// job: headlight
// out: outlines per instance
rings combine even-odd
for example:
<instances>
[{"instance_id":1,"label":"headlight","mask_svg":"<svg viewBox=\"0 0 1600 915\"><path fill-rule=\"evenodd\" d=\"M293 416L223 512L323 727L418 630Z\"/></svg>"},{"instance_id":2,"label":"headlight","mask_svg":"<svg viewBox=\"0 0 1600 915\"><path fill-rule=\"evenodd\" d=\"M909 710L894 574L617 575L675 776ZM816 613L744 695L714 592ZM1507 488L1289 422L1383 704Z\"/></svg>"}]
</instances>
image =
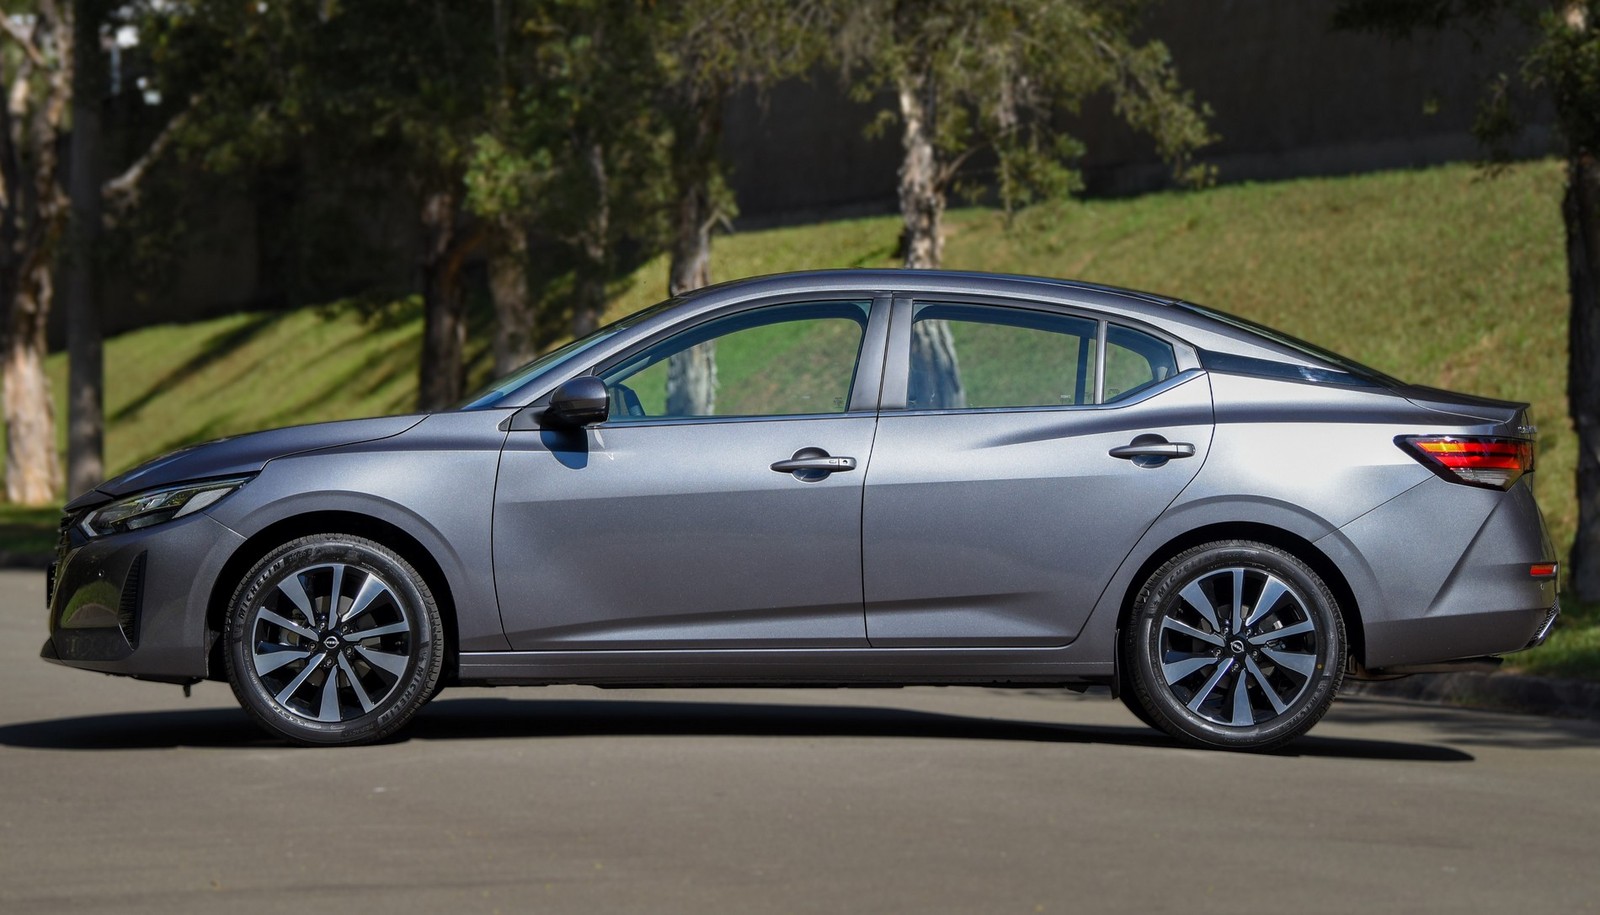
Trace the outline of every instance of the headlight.
<instances>
[{"instance_id":1,"label":"headlight","mask_svg":"<svg viewBox=\"0 0 1600 915\"><path fill-rule=\"evenodd\" d=\"M79 526L86 536L93 537L141 529L188 515L212 505L247 482L248 478L232 478L192 483L145 492L116 501L90 512Z\"/></svg>"}]
</instances>

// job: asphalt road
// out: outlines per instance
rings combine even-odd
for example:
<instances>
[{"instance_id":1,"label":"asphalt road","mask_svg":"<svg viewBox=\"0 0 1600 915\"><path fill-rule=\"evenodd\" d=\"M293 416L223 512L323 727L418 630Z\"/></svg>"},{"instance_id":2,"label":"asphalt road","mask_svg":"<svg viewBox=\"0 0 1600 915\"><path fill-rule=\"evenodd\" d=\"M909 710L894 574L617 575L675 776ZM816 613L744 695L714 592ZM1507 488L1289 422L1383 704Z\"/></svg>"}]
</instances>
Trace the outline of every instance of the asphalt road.
<instances>
[{"instance_id":1,"label":"asphalt road","mask_svg":"<svg viewBox=\"0 0 1600 915\"><path fill-rule=\"evenodd\" d=\"M1144 728L1108 697L975 689L709 691L457 690L443 693L395 743L349 750L303 750L276 745L254 730L223 684L201 684L187 701L178 688L66 670L36 659L44 634L41 573L0 572L0 910L443 912L1353 912L1580 912L1600 909L1600 725L1343 699L1312 735L1279 755L1253 756L1181 750Z\"/></svg>"}]
</instances>

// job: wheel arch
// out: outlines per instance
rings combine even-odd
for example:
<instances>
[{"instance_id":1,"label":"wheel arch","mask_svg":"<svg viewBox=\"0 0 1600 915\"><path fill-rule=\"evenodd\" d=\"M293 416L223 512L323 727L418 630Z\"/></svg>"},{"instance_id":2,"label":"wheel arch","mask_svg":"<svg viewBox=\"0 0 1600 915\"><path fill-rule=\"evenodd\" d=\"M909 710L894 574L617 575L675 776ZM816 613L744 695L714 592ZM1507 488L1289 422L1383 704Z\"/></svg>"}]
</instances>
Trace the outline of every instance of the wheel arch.
<instances>
[{"instance_id":1,"label":"wheel arch","mask_svg":"<svg viewBox=\"0 0 1600 915\"><path fill-rule=\"evenodd\" d=\"M1119 632L1128 626L1136 599L1143 585L1162 564L1185 550L1208 543L1226 540L1253 540L1282 549L1304 562L1325 582L1334 596L1345 627L1349 654L1360 662L1365 660L1365 638L1359 602L1346 576L1336 563L1312 542L1288 530L1257 522L1223 522L1201 526L1176 535L1151 552L1131 579L1123 595L1117 619ZM1118 681L1126 675L1119 666Z\"/></svg>"},{"instance_id":2,"label":"wheel arch","mask_svg":"<svg viewBox=\"0 0 1600 915\"><path fill-rule=\"evenodd\" d=\"M457 671L458 626L455 600L447 577L431 552L411 534L388 521L355 512L343 511L315 511L283 518L261 529L239 546L227 560L212 585L206 609L206 626L211 642L208 657L208 670L212 679L219 679L225 667L223 661L224 641L220 636L224 628L229 602L242 577L257 562L278 546L300 537L315 534L347 534L373 540L396 552L421 574L437 602L444 633L444 666L440 676L442 682L453 682Z\"/></svg>"}]
</instances>

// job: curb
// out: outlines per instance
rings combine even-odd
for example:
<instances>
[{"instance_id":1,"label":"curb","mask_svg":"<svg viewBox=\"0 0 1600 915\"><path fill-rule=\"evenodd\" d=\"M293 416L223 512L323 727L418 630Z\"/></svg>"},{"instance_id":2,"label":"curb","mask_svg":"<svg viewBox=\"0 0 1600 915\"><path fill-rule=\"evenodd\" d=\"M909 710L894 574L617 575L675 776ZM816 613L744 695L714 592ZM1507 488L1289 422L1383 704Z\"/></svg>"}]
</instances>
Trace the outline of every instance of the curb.
<instances>
[{"instance_id":1,"label":"curb","mask_svg":"<svg viewBox=\"0 0 1600 915\"><path fill-rule=\"evenodd\" d=\"M1420 674L1392 681L1346 681L1341 695L1396 699L1487 710L1506 711L1555 717L1600 720L1600 682L1504 673L1461 672L1437 674Z\"/></svg>"},{"instance_id":2,"label":"curb","mask_svg":"<svg viewBox=\"0 0 1600 915\"><path fill-rule=\"evenodd\" d=\"M29 569L40 570L46 569L54 559L53 554L48 552L16 552L4 550L0 550L0 569L7 570L25 570Z\"/></svg>"}]
</instances>

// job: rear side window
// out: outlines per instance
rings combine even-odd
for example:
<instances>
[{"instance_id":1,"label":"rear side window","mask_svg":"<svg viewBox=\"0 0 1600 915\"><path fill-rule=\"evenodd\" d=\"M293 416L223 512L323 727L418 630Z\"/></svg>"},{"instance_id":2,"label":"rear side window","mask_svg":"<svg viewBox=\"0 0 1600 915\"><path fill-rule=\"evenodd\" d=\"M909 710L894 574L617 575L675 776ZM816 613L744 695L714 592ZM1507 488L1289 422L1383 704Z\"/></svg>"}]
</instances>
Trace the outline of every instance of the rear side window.
<instances>
[{"instance_id":1,"label":"rear side window","mask_svg":"<svg viewBox=\"0 0 1600 915\"><path fill-rule=\"evenodd\" d=\"M908 409L943 409L1068 406L1094 403L1098 322L1086 318L1013 308L931 303L919 306L913 320L907 399Z\"/></svg>"},{"instance_id":2,"label":"rear side window","mask_svg":"<svg viewBox=\"0 0 1600 915\"><path fill-rule=\"evenodd\" d=\"M1170 378L1178 372L1175 354L1171 345L1151 335L1118 325L1108 325L1106 337L1105 391L1104 402L1111 403L1124 399L1145 388Z\"/></svg>"}]
</instances>

